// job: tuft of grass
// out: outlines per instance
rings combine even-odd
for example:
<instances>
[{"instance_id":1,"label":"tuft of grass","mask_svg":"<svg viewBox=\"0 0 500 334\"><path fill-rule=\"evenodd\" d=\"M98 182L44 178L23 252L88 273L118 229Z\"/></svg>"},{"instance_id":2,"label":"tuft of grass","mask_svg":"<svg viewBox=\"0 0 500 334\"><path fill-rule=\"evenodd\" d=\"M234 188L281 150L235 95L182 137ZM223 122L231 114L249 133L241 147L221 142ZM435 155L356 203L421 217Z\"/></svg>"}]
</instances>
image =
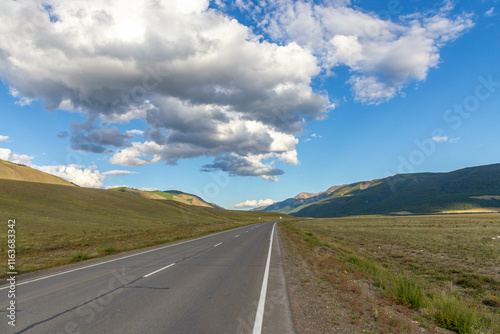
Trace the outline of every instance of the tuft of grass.
<instances>
[{"instance_id":1,"label":"tuft of grass","mask_svg":"<svg viewBox=\"0 0 500 334\"><path fill-rule=\"evenodd\" d=\"M378 265L371 261L366 260L359 257L358 255L354 254L349 254L345 256L345 258L346 262L354 264L358 269L365 273L376 276L383 275L383 273L381 269Z\"/></svg>"},{"instance_id":2,"label":"tuft of grass","mask_svg":"<svg viewBox=\"0 0 500 334\"><path fill-rule=\"evenodd\" d=\"M73 262L74 263L83 261L89 259L89 256L87 254L80 252L78 253L72 257L71 262Z\"/></svg>"},{"instance_id":3,"label":"tuft of grass","mask_svg":"<svg viewBox=\"0 0 500 334\"><path fill-rule=\"evenodd\" d=\"M113 246L109 246L102 249L102 253L109 253L109 254L118 252L118 250Z\"/></svg>"},{"instance_id":4,"label":"tuft of grass","mask_svg":"<svg viewBox=\"0 0 500 334\"><path fill-rule=\"evenodd\" d=\"M407 305L411 308L417 310L426 305L426 296L424 290L417 284L413 282L407 277L399 277L394 280L394 289L393 293L399 302Z\"/></svg>"},{"instance_id":5,"label":"tuft of grass","mask_svg":"<svg viewBox=\"0 0 500 334\"><path fill-rule=\"evenodd\" d=\"M454 296L443 293L433 295L432 302L433 315L438 325L461 334L475 333L481 326L481 320L476 308L463 300Z\"/></svg>"}]
</instances>

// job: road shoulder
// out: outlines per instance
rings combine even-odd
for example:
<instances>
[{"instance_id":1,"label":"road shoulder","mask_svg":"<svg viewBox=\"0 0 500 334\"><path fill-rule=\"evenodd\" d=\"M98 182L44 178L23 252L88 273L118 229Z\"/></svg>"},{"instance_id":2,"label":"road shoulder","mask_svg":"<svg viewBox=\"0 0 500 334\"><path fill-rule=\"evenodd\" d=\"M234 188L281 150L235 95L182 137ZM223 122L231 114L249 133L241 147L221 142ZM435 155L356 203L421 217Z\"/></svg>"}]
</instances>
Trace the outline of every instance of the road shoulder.
<instances>
[{"instance_id":1,"label":"road shoulder","mask_svg":"<svg viewBox=\"0 0 500 334\"><path fill-rule=\"evenodd\" d=\"M409 310L401 305L397 305L380 295L373 283L344 270L340 267L329 270L327 278L321 269L322 261L330 260L336 256L331 250L320 247L311 249L282 227L278 229L281 242L281 249L289 296L296 329L299 334L334 333L441 333L452 333L439 327L425 328L418 322L414 320Z\"/></svg>"}]
</instances>

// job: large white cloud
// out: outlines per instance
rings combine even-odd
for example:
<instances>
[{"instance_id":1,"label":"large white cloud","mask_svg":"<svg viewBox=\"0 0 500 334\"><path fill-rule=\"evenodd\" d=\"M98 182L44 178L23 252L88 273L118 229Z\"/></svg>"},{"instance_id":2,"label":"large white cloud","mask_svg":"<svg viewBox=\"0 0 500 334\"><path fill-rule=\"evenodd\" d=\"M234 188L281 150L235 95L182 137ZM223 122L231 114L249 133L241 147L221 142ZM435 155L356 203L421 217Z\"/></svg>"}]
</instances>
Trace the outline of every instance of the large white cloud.
<instances>
[{"instance_id":1,"label":"large white cloud","mask_svg":"<svg viewBox=\"0 0 500 334\"><path fill-rule=\"evenodd\" d=\"M0 159L19 164L25 165L31 168L37 169L46 173L60 177L77 185L82 187L103 188L104 186L103 181L108 177L134 174L134 172L123 170L113 170L105 172L100 172L95 165L85 167L80 165L73 164L67 165L57 165L39 166L32 163L33 158L35 157L22 154L13 153L10 149L0 148Z\"/></svg>"},{"instance_id":2,"label":"large white cloud","mask_svg":"<svg viewBox=\"0 0 500 334\"><path fill-rule=\"evenodd\" d=\"M103 182L106 176L98 170L96 166L90 166L86 167L78 165L66 165L44 166L36 166L32 165L31 167L35 168L47 173L60 177L69 181L77 185L82 187L101 188L103 187Z\"/></svg>"},{"instance_id":3,"label":"large white cloud","mask_svg":"<svg viewBox=\"0 0 500 334\"><path fill-rule=\"evenodd\" d=\"M421 81L426 79L429 70L438 66L440 49L445 43L455 40L474 25L469 14L451 15L452 5L447 1L437 10L402 16L402 3L388 3L388 9L382 12L384 19L377 13L367 12L353 6L350 1L327 0L318 2L299 0L254 0L239 9L248 13L258 24L262 31L276 41L294 41L313 52L321 61L322 66L326 73L331 73L337 66L346 66L353 72L349 81L356 101L369 104L377 104L387 101L395 96L406 86L413 81Z\"/></svg>"},{"instance_id":4,"label":"large white cloud","mask_svg":"<svg viewBox=\"0 0 500 334\"><path fill-rule=\"evenodd\" d=\"M19 0L0 3L0 75L20 98L41 100L47 109L62 108L88 114L88 122L74 124L71 142L74 149L103 153L116 151L110 162L128 165L138 165L164 160L171 164L178 159L204 155L220 160L233 153L250 160L257 156L276 157L287 163L296 163L295 137L305 126L304 120L320 119L332 106L327 95L314 92L310 85L312 78L321 72L317 60L309 51L292 42L281 45L262 41L243 25L208 7L209 1L96 1ZM130 135L117 133L111 123L125 123L136 118L145 118L151 127L146 132L147 137L144 142L127 143ZM156 158L143 158L151 154Z\"/></svg>"},{"instance_id":5,"label":"large white cloud","mask_svg":"<svg viewBox=\"0 0 500 334\"><path fill-rule=\"evenodd\" d=\"M112 153L110 162L123 165L141 165L163 161L172 164L181 159L203 156L214 157L214 163L203 166L204 170L223 170L234 175L251 175L274 181L284 172L276 166L280 162L297 165L296 136L302 133L307 120L322 119L333 106L327 92L315 92L311 87L312 79L322 73L329 74L339 66L348 66L351 72L350 82L356 101L376 105L394 97L413 81L425 81L428 71L439 64L439 50L444 44L457 38L474 24L466 14L451 17L449 5L436 11L388 20L350 6L350 1L334 0L319 3L285 0L235 1L235 5L252 17L266 37L256 35L249 28L210 6L208 0L185 1L181 0L108 1L88 0L7 0L0 3L0 76L22 105L39 98L47 110L60 108L88 115L88 121L72 125L71 144L73 149L101 153ZM120 133L114 124L130 122L135 119L145 119L146 127L140 139L137 132ZM217 1L213 5L223 9L223 2Z\"/></svg>"}]
</instances>

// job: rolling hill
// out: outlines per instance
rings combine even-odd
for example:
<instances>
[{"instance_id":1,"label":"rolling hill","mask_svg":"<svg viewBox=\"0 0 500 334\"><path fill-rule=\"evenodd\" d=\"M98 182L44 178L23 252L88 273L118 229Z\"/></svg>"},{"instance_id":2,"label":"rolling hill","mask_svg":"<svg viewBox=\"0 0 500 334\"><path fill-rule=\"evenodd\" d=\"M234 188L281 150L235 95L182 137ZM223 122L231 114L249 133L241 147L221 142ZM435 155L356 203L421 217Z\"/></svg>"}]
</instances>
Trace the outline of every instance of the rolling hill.
<instances>
[{"instance_id":1,"label":"rolling hill","mask_svg":"<svg viewBox=\"0 0 500 334\"><path fill-rule=\"evenodd\" d=\"M76 185L70 182L56 176L22 165L2 160L0 160L0 179L34 182L49 184L55 184L75 187Z\"/></svg>"},{"instance_id":2,"label":"rolling hill","mask_svg":"<svg viewBox=\"0 0 500 334\"><path fill-rule=\"evenodd\" d=\"M110 188L109 190L121 192L126 193L130 193L145 198L149 199L164 200L170 200L178 202L185 204L206 207L221 209L223 209L215 204L206 202L201 198L195 195L176 190L164 191L144 191L136 189L125 187Z\"/></svg>"},{"instance_id":3,"label":"rolling hill","mask_svg":"<svg viewBox=\"0 0 500 334\"><path fill-rule=\"evenodd\" d=\"M261 221L269 221L278 220L282 214L217 209L210 207L186 204L173 200L145 198L134 193L45 183L0 179L0 215L6 219L16 219L16 250L23 256L17 267L19 272L25 272L116 252L160 244L176 240L193 237ZM0 243L0 261L7 262L7 243ZM0 231L0 239L7 240L7 228ZM0 269L0 277L6 272Z\"/></svg>"},{"instance_id":4,"label":"rolling hill","mask_svg":"<svg viewBox=\"0 0 500 334\"><path fill-rule=\"evenodd\" d=\"M277 211L299 217L334 217L354 215L384 214L439 213L477 211L500 211L500 164L494 164L485 166L467 168L447 173L430 173L398 174L387 178L370 181L359 182L343 186L333 187L326 191L317 195L306 198L295 197L269 206L255 209L259 211Z\"/></svg>"}]
</instances>

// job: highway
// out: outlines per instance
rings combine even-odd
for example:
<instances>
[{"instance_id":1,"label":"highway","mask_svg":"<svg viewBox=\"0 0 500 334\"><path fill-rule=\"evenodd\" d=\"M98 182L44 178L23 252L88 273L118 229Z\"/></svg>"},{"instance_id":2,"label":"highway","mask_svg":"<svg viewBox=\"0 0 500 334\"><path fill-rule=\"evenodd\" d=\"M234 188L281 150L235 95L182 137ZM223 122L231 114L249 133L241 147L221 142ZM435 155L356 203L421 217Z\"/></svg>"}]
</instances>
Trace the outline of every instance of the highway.
<instances>
[{"instance_id":1,"label":"highway","mask_svg":"<svg viewBox=\"0 0 500 334\"><path fill-rule=\"evenodd\" d=\"M274 221L247 226L171 245L166 245L112 258L105 258L90 264L82 262L81 266L23 280L21 275L17 277L16 296L16 327L8 325L8 285L0 286L0 333L51 333L55 334L102 333L213 333L296 334L287 293L277 232ZM20 254L18 261L23 260Z\"/></svg>"}]
</instances>

